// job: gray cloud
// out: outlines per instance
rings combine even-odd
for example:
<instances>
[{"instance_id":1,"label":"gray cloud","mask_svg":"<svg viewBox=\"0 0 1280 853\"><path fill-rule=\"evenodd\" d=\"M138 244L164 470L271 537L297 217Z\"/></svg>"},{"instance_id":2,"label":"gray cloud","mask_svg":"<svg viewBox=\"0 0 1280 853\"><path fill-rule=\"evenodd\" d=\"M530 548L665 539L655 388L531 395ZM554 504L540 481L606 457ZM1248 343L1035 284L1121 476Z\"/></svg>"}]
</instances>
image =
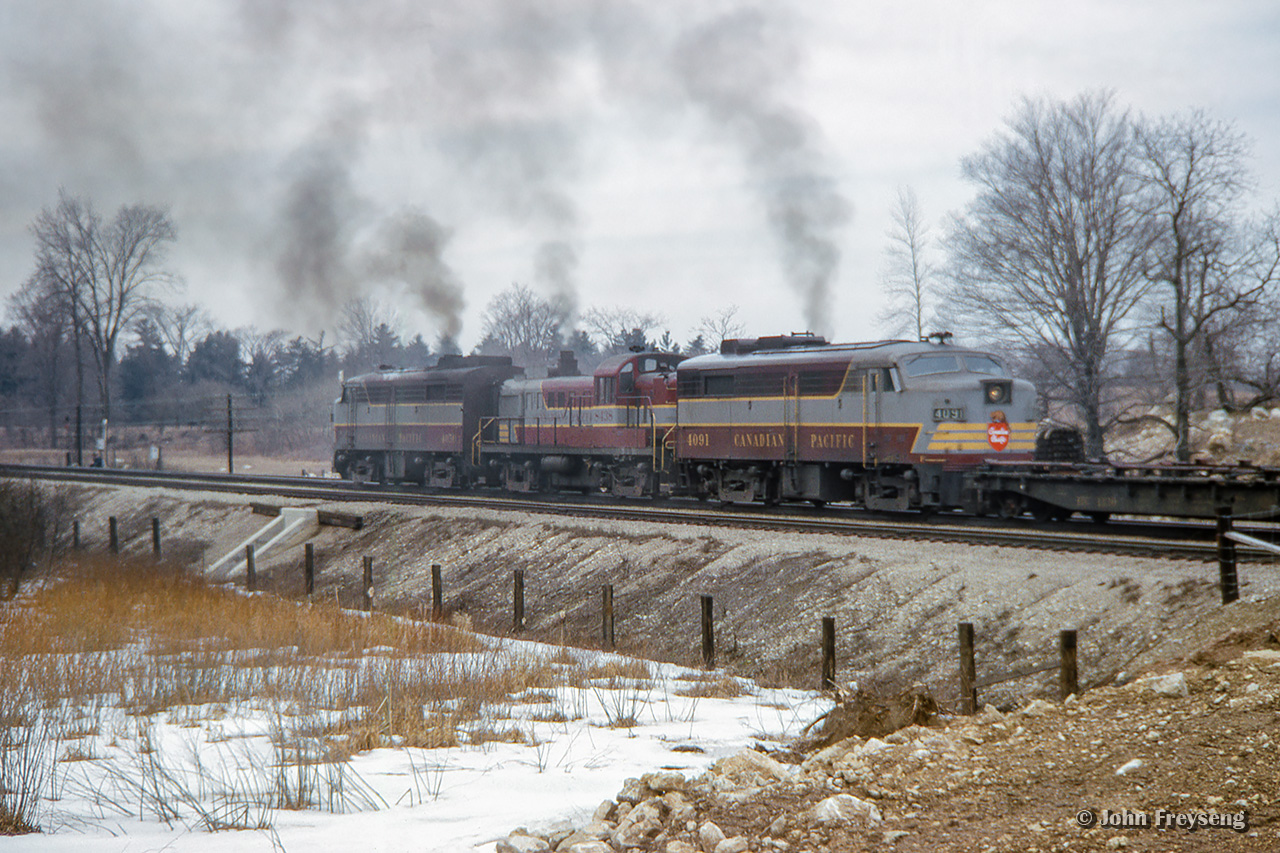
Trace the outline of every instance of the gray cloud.
<instances>
[{"instance_id":1,"label":"gray cloud","mask_svg":"<svg viewBox=\"0 0 1280 853\"><path fill-rule=\"evenodd\" d=\"M559 307L570 326L581 302L582 215L577 191L604 106L630 113L645 133L668 128L692 98L741 150L808 316L820 318L839 257L830 238L848 210L822 166L811 123L791 107L795 46L778 37L761 13L730 13L689 31L686 9L667 11L639 3L580 0L450 0L426 4L404 0L352 4L343 0L230 0L190 8L142 0L73 0L59 4L9 4L1 14L0 107L15 118L13 128L39 142L1 143L25 177L6 177L3 219L28 221L61 186L95 197L103 207L137 199L172 203L187 245L198 245L215 270L230 257L262 261L275 286L258 288L258 298L277 307L276 318L315 328L333 324L339 305L396 275L409 281L422 306L448 334L460 328L464 289L443 258L454 222L469 206L514 222L533 237L527 272ZM444 166L457 185L446 199L421 198L415 155ZM385 150L394 139L406 180L399 187L374 155Z\"/></svg>"}]
</instances>

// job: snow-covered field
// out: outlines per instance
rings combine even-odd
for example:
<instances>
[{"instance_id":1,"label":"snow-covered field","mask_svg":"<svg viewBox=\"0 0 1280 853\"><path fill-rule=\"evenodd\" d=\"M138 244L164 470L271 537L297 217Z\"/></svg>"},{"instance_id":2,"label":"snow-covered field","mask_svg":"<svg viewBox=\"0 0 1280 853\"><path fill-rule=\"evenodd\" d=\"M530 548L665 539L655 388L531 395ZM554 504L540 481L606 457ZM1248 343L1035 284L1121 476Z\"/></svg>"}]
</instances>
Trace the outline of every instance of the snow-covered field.
<instances>
[{"instance_id":1,"label":"snow-covered field","mask_svg":"<svg viewBox=\"0 0 1280 853\"><path fill-rule=\"evenodd\" d=\"M611 676L576 686L534 691L496 712L491 723L522 734L524 743L494 741L439 749L392 747L360 752L345 762L323 760L324 743L310 736L320 711L300 713L284 704L248 698L237 707L178 706L150 716L131 715L111 706L99 707L96 733L78 737L64 727L47 790L52 794L37 814L42 833L5 839L6 851L232 851L273 850L450 851L489 850L512 829L567 819L584 824L597 804L616 795L626 778L665 767L697 775L717 759L756 742L777 743L792 737L831 705L819 695L802 691L763 689L741 680L737 697L733 680L667 665L649 664L650 679ZM611 655L493 639L497 658L527 663L531 656L597 670L624 660ZM290 798L312 802L304 809L280 808L279 801ZM210 831L210 823L247 828ZM711 692L720 696L689 696L689 692Z\"/></svg>"}]
</instances>

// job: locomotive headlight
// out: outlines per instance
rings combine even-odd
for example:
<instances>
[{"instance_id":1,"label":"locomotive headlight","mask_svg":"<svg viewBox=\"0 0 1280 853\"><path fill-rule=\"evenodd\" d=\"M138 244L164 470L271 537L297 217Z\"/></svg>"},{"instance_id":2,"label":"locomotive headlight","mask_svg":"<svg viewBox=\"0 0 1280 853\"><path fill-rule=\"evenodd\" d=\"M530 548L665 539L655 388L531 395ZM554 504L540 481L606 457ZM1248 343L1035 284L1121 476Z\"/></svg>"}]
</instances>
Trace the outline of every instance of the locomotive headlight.
<instances>
[{"instance_id":1,"label":"locomotive headlight","mask_svg":"<svg viewBox=\"0 0 1280 853\"><path fill-rule=\"evenodd\" d=\"M984 391L987 405L1002 405L1011 402L1012 390L1012 383L1005 381L992 381L988 382L984 382Z\"/></svg>"}]
</instances>

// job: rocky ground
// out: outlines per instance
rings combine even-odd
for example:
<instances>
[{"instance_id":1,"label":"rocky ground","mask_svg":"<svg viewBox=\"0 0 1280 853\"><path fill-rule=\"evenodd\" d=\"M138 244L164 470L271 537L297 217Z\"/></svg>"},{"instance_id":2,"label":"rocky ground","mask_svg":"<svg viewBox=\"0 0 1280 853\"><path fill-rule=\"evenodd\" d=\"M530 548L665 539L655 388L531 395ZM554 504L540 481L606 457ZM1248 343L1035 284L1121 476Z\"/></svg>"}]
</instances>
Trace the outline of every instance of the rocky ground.
<instances>
[{"instance_id":1,"label":"rocky ground","mask_svg":"<svg viewBox=\"0 0 1280 853\"><path fill-rule=\"evenodd\" d=\"M718 762L710 772L692 780L664 770L630 781L614 800L602 803L589 823L517 830L498 845L498 853L556 850L565 853L603 853L631 849L681 853L742 853L746 851L1048 851L1137 850L1272 851L1280 848L1280 762L1276 761L1280 699L1280 643L1272 630L1228 634L1165 674L1139 678L1124 686L1098 688L1061 703L1035 700L1006 715L990 705L975 717L941 717L927 726L912 725L881 738L852 736L821 748L770 755L748 750Z\"/></svg>"}]
</instances>

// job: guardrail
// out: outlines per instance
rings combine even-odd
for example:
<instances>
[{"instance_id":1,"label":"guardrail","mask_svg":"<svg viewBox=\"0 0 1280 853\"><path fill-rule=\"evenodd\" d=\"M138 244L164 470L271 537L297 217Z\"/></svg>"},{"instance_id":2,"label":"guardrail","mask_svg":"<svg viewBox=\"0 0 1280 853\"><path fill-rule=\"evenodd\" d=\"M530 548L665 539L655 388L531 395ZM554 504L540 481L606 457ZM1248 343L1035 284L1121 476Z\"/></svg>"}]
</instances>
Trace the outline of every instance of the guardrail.
<instances>
[{"instance_id":1,"label":"guardrail","mask_svg":"<svg viewBox=\"0 0 1280 853\"><path fill-rule=\"evenodd\" d=\"M1237 544L1249 546L1280 557L1280 544L1237 532L1233 529L1235 520L1229 507L1222 507L1217 510L1217 545L1222 603L1226 605L1239 599L1239 585ZM1272 518L1280 512L1273 507Z\"/></svg>"}]
</instances>

